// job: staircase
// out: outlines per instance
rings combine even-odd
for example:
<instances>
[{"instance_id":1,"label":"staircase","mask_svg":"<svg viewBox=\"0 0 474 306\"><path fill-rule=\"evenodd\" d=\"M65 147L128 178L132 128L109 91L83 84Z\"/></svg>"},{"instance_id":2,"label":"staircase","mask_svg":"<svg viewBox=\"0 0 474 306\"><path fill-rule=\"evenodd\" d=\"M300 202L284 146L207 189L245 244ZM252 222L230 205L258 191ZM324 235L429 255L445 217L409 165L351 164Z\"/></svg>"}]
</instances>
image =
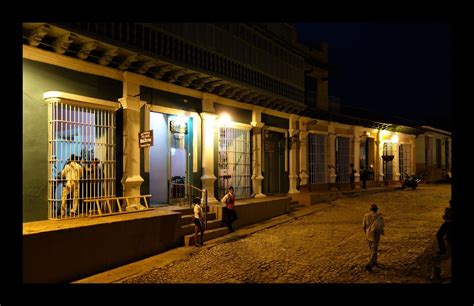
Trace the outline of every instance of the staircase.
<instances>
[{"instance_id":1,"label":"staircase","mask_svg":"<svg viewBox=\"0 0 474 306\"><path fill-rule=\"evenodd\" d=\"M181 231L180 233L183 238L184 246L193 246L195 243L194 239L195 239L194 233L195 229L194 220L194 214L193 209L186 209L184 210L179 210L182 214L181 219ZM228 234L229 232L228 228L222 225L222 221L216 219L216 213L212 212L209 212L206 214L207 218L207 226L204 233L204 242Z\"/></svg>"},{"instance_id":2,"label":"staircase","mask_svg":"<svg viewBox=\"0 0 474 306\"><path fill-rule=\"evenodd\" d=\"M304 205L306 204L300 203L299 202L299 201L291 199L290 204L289 211L292 212L300 209L306 206Z\"/></svg>"}]
</instances>

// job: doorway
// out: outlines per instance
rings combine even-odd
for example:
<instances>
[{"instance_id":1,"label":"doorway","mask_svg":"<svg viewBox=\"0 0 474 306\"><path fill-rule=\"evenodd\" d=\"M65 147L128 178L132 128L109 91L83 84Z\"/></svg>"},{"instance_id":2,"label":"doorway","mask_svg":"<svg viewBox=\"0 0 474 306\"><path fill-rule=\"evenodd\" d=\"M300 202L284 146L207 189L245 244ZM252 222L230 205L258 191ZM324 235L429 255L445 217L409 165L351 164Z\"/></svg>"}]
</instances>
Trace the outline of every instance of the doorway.
<instances>
[{"instance_id":1,"label":"doorway","mask_svg":"<svg viewBox=\"0 0 474 306\"><path fill-rule=\"evenodd\" d=\"M264 130L264 169L263 192L269 195L276 194L287 193L289 188L289 183L288 172L285 171L285 162L286 138L284 133L277 132L266 130Z\"/></svg>"},{"instance_id":2,"label":"doorway","mask_svg":"<svg viewBox=\"0 0 474 306\"><path fill-rule=\"evenodd\" d=\"M166 205L171 203L173 199L179 198L185 196L184 192L185 188L180 184L188 184L190 177L190 169L192 157L192 119L191 117L153 112L150 112L150 127L153 131L154 137L154 144L150 149L150 173L149 188L151 195L151 204L155 206L160 205Z\"/></svg>"}]
</instances>

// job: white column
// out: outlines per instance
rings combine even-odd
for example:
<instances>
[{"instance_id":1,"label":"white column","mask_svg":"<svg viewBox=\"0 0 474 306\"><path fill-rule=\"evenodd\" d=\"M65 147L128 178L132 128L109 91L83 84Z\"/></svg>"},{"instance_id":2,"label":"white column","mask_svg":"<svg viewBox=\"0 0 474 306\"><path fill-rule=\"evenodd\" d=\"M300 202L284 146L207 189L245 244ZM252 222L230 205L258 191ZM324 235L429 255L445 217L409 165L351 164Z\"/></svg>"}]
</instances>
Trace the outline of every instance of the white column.
<instances>
[{"instance_id":1,"label":"white column","mask_svg":"<svg viewBox=\"0 0 474 306\"><path fill-rule=\"evenodd\" d=\"M208 199L208 203L214 203L218 202L214 195L215 195L214 188L214 183L217 178L214 174L214 143L215 123L217 115L210 113L206 113L204 112L200 114L202 119L202 174L201 180L203 185L203 189L207 189Z\"/></svg>"},{"instance_id":2,"label":"white column","mask_svg":"<svg viewBox=\"0 0 474 306\"><path fill-rule=\"evenodd\" d=\"M308 132L307 123L311 118L300 118L299 123L300 121L300 136L299 134L300 146L299 154L300 168L299 174L300 180L300 186L304 186L308 185L308 177L309 179L308 170Z\"/></svg>"},{"instance_id":3,"label":"white column","mask_svg":"<svg viewBox=\"0 0 474 306\"><path fill-rule=\"evenodd\" d=\"M297 189L297 181L298 177L297 172L297 153L298 155L297 148L297 142L292 140L298 139L299 135L299 130L295 128L296 124L295 115L291 115L289 121L289 135L290 141L289 139L290 144L289 165L289 189L288 194L296 193L300 193ZM292 137L296 136L295 138Z\"/></svg>"},{"instance_id":4,"label":"white column","mask_svg":"<svg viewBox=\"0 0 474 306\"><path fill-rule=\"evenodd\" d=\"M140 175L140 150L138 140L140 129L140 108L146 103L139 100L138 98L128 95L118 100L123 106L123 118L124 122L123 127L123 145L124 149L123 153L124 171L122 180L123 192L124 196L140 196L140 186L144 180ZM132 198L130 201L130 206L126 208L129 210L138 210L146 208L141 205L139 198Z\"/></svg>"},{"instance_id":5,"label":"white column","mask_svg":"<svg viewBox=\"0 0 474 306\"><path fill-rule=\"evenodd\" d=\"M262 182L264 178L262 175L262 129L264 125L261 121L261 110L254 110L252 113L252 120L251 124L253 128L252 129L252 156L253 160L252 175L252 181L253 193L255 194L255 198L259 198L266 197L262 192Z\"/></svg>"},{"instance_id":6,"label":"white column","mask_svg":"<svg viewBox=\"0 0 474 306\"><path fill-rule=\"evenodd\" d=\"M398 143L393 143L392 148L392 152L394 156L394 158L392 162L393 171L392 171L394 174L393 180L398 181L400 177L399 160L399 143L397 142Z\"/></svg>"},{"instance_id":7,"label":"white column","mask_svg":"<svg viewBox=\"0 0 474 306\"><path fill-rule=\"evenodd\" d=\"M328 129L329 135L328 139L329 143L328 144L328 148L327 152L329 153L329 161L328 165L329 169L329 183L331 184L335 184L336 182L336 161L335 142L336 140L335 129L332 123L330 123Z\"/></svg>"},{"instance_id":8,"label":"white column","mask_svg":"<svg viewBox=\"0 0 474 306\"><path fill-rule=\"evenodd\" d=\"M354 154L354 160L353 165L354 163L354 168L357 172L355 174L355 183L360 182L360 137L354 132L354 146L353 150Z\"/></svg>"},{"instance_id":9,"label":"white column","mask_svg":"<svg viewBox=\"0 0 474 306\"><path fill-rule=\"evenodd\" d=\"M376 146L377 148L377 154L376 158L377 158L376 164L377 166L376 173L379 173L379 181L383 182L384 180L384 163L381 156L383 155L383 144L381 131L379 129L377 136Z\"/></svg>"}]
</instances>

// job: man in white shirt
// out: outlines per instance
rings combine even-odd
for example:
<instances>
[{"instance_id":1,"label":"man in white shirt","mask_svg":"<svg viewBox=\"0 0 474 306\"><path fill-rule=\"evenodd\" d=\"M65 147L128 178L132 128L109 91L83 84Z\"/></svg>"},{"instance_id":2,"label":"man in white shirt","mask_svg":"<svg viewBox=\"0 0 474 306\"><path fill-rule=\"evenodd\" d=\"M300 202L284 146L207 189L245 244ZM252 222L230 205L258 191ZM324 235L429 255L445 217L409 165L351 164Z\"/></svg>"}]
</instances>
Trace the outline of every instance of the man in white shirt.
<instances>
[{"instance_id":1,"label":"man in white shirt","mask_svg":"<svg viewBox=\"0 0 474 306\"><path fill-rule=\"evenodd\" d=\"M193 203L195 204L194 209L194 214L195 234L195 246L200 246L204 245L203 241L204 229L204 219L202 207L200 206L201 202L201 199L197 197L193 199ZM201 233L200 238L200 243L198 243L198 231Z\"/></svg>"},{"instance_id":2,"label":"man in white shirt","mask_svg":"<svg viewBox=\"0 0 474 306\"><path fill-rule=\"evenodd\" d=\"M61 172L61 178L66 179L66 183L63 189L61 203L61 218L65 217L66 211L66 200L68 195L73 191L73 206L70 212L72 218L74 217L77 211L78 204L79 190L79 182L82 172L82 168L77 162L77 157L73 154L71 154L70 161L66 164L64 168Z\"/></svg>"},{"instance_id":3,"label":"man in white shirt","mask_svg":"<svg viewBox=\"0 0 474 306\"><path fill-rule=\"evenodd\" d=\"M380 239L380 235L384 235L384 219L381 213L377 213L378 208L376 204L371 204L370 212L364 215L363 223L363 227L368 243L369 248L371 252L370 255L368 264L366 266L367 271L371 272L373 267L378 265L377 261L377 257L378 247Z\"/></svg>"}]
</instances>

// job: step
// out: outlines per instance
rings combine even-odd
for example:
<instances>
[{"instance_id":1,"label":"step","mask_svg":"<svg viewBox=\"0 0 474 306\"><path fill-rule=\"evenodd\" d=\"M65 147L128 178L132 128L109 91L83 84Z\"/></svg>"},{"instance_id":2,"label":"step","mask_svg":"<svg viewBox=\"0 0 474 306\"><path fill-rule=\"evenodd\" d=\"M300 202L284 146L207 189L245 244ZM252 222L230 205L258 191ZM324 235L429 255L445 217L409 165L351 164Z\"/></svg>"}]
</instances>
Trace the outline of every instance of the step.
<instances>
[{"instance_id":1,"label":"step","mask_svg":"<svg viewBox=\"0 0 474 306\"><path fill-rule=\"evenodd\" d=\"M189 214L191 215L182 215L181 218L180 222L180 226L184 226L190 224L194 224L194 214ZM216 220L216 214L215 212L211 212L207 214L207 221Z\"/></svg>"},{"instance_id":2,"label":"step","mask_svg":"<svg viewBox=\"0 0 474 306\"><path fill-rule=\"evenodd\" d=\"M190 234L194 234L195 229L195 225L193 224L186 224L188 225L183 225L180 232L182 236L185 236ZM208 219L206 230L212 230L217 228L222 227L222 221L220 220L215 220L209 221Z\"/></svg>"},{"instance_id":3,"label":"step","mask_svg":"<svg viewBox=\"0 0 474 306\"><path fill-rule=\"evenodd\" d=\"M229 231L227 227L220 227L220 228L209 230L204 232L204 243L209 240L223 236L229 233ZM184 236L184 245L187 246L193 246L194 244L194 234L195 233Z\"/></svg>"},{"instance_id":4,"label":"step","mask_svg":"<svg viewBox=\"0 0 474 306\"><path fill-rule=\"evenodd\" d=\"M300 205L299 203L295 205L290 205L290 210L292 211L297 210L301 208L306 206L306 205L302 203Z\"/></svg>"}]
</instances>

